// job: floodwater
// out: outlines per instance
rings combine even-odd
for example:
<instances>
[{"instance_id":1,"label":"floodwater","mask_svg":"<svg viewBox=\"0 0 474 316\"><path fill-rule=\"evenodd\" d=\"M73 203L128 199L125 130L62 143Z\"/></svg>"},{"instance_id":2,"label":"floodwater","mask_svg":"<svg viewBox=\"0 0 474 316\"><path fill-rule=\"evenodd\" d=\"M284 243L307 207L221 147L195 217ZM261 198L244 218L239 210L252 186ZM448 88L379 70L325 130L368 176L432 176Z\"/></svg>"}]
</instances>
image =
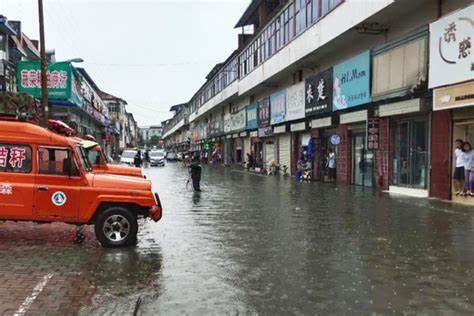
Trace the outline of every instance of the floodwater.
<instances>
[{"instance_id":1,"label":"floodwater","mask_svg":"<svg viewBox=\"0 0 474 316\"><path fill-rule=\"evenodd\" d=\"M301 314L307 315L322 314L474 314L474 209L435 201L391 196L365 188L316 183L297 184L290 178L254 175L240 170L221 167L205 167L203 171L202 193L194 193L186 183L188 178L187 170L178 163L169 163L165 167L149 168L145 172L160 195L164 209L163 219L159 222L142 221L138 246L126 249L107 250L98 246L92 233L83 246L66 245L58 241L20 239L20 249L5 262L12 267L34 260L44 274L49 271L73 280L62 285L62 289L85 288L76 292L77 312L84 315L105 313L130 314L137 310L138 315L175 314ZM0 255L6 255L8 246L0 246ZM13 237L15 228L7 229ZM54 262L60 257L61 264Z\"/></svg>"}]
</instances>

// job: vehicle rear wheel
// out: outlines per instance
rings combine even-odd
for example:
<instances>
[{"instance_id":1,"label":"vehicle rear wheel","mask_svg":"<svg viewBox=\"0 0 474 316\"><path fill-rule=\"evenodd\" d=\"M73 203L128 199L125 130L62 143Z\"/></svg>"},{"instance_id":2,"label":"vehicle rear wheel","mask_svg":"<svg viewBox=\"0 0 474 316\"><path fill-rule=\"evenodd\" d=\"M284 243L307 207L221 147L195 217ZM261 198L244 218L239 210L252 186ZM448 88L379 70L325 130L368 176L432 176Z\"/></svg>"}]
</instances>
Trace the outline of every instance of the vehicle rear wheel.
<instances>
[{"instance_id":1,"label":"vehicle rear wheel","mask_svg":"<svg viewBox=\"0 0 474 316\"><path fill-rule=\"evenodd\" d=\"M103 247L109 247L109 248L135 245L137 239L138 225L136 216L126 208L118 207L110 207L101 213L98 217L95 224L95 233L97 238Z\"/></svg>"}]
</instances>

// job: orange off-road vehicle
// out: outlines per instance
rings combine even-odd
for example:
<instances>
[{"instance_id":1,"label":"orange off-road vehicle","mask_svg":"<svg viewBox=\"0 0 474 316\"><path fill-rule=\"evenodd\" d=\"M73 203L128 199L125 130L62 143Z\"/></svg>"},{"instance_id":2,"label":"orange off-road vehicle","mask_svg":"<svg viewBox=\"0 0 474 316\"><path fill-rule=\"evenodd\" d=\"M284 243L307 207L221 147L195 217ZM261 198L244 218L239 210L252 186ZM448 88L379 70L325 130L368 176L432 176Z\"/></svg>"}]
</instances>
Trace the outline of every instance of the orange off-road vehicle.
<instances>
[{"instance_id":1,"label":"orange off-road vehicle","mask_svg":"<svg viewBox=\"0 0 474 316\"><path fill-rule=\"evenodd\" d=\"M81 144L85 150L93 167L93 173L103 173L120 175L138 177L143 178L143 174L140 168L109 163L102 148L95 141L87 140L81 140Z\"/></svg>"},{"instance_id":2,"label":"orange off-road vehicle","mask_svg":"<svg viewBox=\"0 0 474 316\"><path fill-rule=\"evenodd\" d=\"M147 217L157 221L161 219L162 211L158 194L151 192L151 182L142 178L101 173L93 173L91 165L85 150L78 139L61 135L31 123L0 118L0 220L31 221L42 223L55 222L62 222L79 225L94 224L97 238L104 247L116 247L136 244L138 226L137 217Z\"/></svg>"}]
</instances>

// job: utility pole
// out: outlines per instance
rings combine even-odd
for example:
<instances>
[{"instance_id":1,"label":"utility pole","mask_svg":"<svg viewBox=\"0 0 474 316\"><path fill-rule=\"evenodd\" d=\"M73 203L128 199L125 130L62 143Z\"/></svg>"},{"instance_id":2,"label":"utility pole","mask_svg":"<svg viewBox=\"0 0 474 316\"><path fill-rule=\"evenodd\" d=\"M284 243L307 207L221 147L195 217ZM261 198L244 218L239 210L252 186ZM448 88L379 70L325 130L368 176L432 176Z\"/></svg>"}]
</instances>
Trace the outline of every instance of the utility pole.
<instances>
[{"instance_id":1,"label":"utility pole","mask_svg":"<svg viewBox=\"0 0 474 316\"><path fill-rule=\"evenodd\" d=\"M48 90L47 85L46 62L46 57L45 38L44 25L43 0L38 0L39 25L40 39L40 48L41 82L41 110L40 112L42 125L43 124L46 128L47 124L49 111L48 106Z\"/></svg>"}]
</instances>

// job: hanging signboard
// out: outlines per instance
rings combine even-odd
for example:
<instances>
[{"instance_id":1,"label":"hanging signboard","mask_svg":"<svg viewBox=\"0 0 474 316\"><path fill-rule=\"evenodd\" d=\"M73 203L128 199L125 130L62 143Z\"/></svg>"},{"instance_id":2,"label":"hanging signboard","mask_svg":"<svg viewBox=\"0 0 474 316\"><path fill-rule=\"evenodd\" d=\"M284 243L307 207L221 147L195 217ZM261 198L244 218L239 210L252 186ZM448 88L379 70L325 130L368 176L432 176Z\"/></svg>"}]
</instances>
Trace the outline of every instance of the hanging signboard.
<instances>
[{"instance_id":1,"label":"hanging signboard","mask_svg":"<svg viewBox=\"0 0 474 316\"><path fill-rule=\"evenodd\" d=\"M474 106L474 81L470 81L465 83L439 88L434 89L433 96L433 109L434 111L450 109L463 107Z\"/></svg>"},{"instance_id":2,"label":"hanging signboard","mask_svg":"<svg viewBox=\"0 0 474 316\"><path fill-rule=\"evenodd\" d=\"M286 111L286 90L282 90L275 93L270 96L270 108L271 108L270 112L271 116L271 125L277 124L281 123L285 121Z\"/></svg>"},{"instance_id":3,"label":"hanging signboard","mask_svg":"<svg viewBox=\"0 0 474 316\"><path fill-rule=\"evenodd\" d=\"M317 114L326 113L332 111L333 101L333 72L332 68L331 68L314 76L307 78L305 82L305 111L307 116Z\"/></svg>"},{"instance_id":4,"label":"hanging signboard","mask_svg":"<svg viewBox=\"0 0 474 316\"><path fill-rule=\"evenodd\" d=\"M367 51L352 58L340 64L336 65L333 69L333 111L341 110L354 107L366 103L370 102L370 51Z\"/></svg>"},{"instance_id":5,"label":"hanging signboard","mask_svg":"<svg viewBox=\"0 0 474 316\"><path fill-rule=\"evenodd\" d=\"M368 120L367 125L367 145L369 150L375 150L379 149L379 118L372 118Z\"/></svg>"},{"instance_id":6,"label":"hanging signboard","mask_svg":"<svg viewBox=\"0 0 474 316\"><path fill-rule=\"evenodd\" d=\"M47 65L47 74L48 96L51 99L68 100L71 96L71 64L68 62L61 62ZM19 93L26 93L36 98L41 98L41 80L40 61L21 61L17 63L17 88Z\"/></svg>"},{"instance_id":7,"label":"hanging signboard","mask_svg":"<svg viewBox=\"0 0 474 316\"><path fill-rule=\"evenodd\" d=\"M247 130L256 129L258 128L258 116L257 118L258 107L257 103L255 103L248 105L246 108L246 128Z\"/></svg>"},{"instance_id":8,"label":"hanging signboard","mask_svg":"<svg viewBox=\"0 0 474 316\"><path fill-rule=\"evenodd\" d=\"M305 117L305 82L301 82L292 86L287 89L286 113L286 121L290 121L297 120L301 119Z\"/></svg>"},{"instance_id":9,"label":"hanging signboard","mask_svg":"<svg viewBox=\"0 0 474 316\"><path fill-rule=\"evenodd\" d=\"M271 98L267 97L258 102L258 126L261 127L266 127L270 125L270 99Z\"/></svg>"},{"instance_id":10,"label":"hanging signboard","mask_svg":"<svg viewBox=\"0 0 474 316\"><path fill-rule=\"evenodd\" d=\"M472 45L474 38L474 4L467 7L452 14L446 16L435 22L430 24L430 52L429 75L429 88L433 88L465 81L474 78L473 57L474 53Z\"/></svg>"}]
</instances>

